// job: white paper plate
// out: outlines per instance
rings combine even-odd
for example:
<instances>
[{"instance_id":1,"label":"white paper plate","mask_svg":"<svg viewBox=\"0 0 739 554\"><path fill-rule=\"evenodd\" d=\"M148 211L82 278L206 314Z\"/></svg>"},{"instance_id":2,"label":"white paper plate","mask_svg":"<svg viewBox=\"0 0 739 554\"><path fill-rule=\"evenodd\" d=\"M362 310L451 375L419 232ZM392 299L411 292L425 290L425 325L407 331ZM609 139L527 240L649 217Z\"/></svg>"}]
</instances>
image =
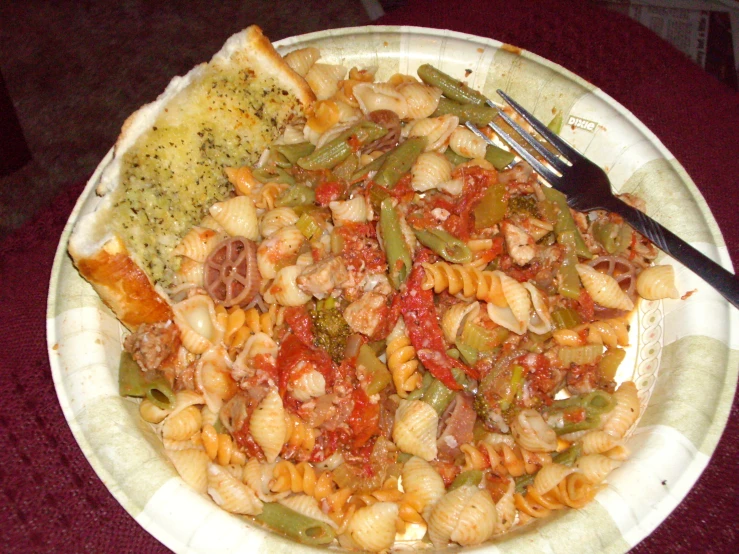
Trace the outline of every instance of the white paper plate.
<instances>
[{"instance_id":1,"label":"white paper plate","mask_svg":"<svg viewBox=\"0 0 739 554\"><path fill-rule=\"evenodd\" d=\"M635 380L642 406L646 410L629 442L633 456L609 477L609 487L583 510L569 510L477 548L491 552L625 552L655 529L686 495L707 464L725 425L737 383L737 312L696 276L668 258L664 261L675 265L680 292L697 291L686 301L640 302L629 355L617 378ZM536 55L487 39L453 32L403 27L365 27L318 32L275 43L281 53L309 45L320 47L324 60L362 67L377 65L379 81L395 73L415 74L416 67L426 62L462 79L491 98L500 87L546 122L555 108L564 112L563 138L607 170L618 192L633 192L645 200L649 214L727 268L732 266L721 235L705 202L682 167L652 133L621 105L576 75ZM219 552L293 552L310 550L245 523L188 488L163 456L157 436L139 417L136 403L117 394L117 368L123 328L74 268L65 250L73 223L97 204L94 190L102 170L113 156L110 152L99 166L74 209L60 241L51 277L47 321L49 356L58 397L73 434L95 471L118 501L152 535L176 552L206 552L217 546Z\"/></svg>"}]
</instances>

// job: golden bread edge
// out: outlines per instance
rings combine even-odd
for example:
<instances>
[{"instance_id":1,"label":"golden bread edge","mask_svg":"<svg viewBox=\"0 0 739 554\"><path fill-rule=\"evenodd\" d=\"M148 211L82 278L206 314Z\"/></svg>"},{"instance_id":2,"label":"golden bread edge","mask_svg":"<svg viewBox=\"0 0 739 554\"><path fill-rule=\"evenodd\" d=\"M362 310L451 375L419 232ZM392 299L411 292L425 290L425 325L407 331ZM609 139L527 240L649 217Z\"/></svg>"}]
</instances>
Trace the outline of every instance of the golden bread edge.
<instances>
[{"instance_id":1,"label":"golden bread edge","mask_svg":"<svg viewBox=\"0 0 739 554\"><path fill-rule=\"evenodd\" d=\"M145 323L154 323L166 321L172 318L172 310L166 297L159 292L149 276L131 256L122 238L114 235L107 240L103 237L80 237L80 226L76 225L69 242L68 251L79 272L93 287L102 300L112 311L122 324L132 330ZM315 100L315 96L307 83L287 65L258 26L253 25L228 39L219 53L214 56L210 63L216 65L235 62L253 65L255 70L266 73L277 80L279 84L293 94L306 107ZM131 131L141 133L141 126L135 126L134 122L147 109L154 117L161 110L152 110L152 104L147 104L127 118L115 146L115 158L122 157L127 147L132 146L138 136L130 136ZM183 77L176 77L175 80L192 81L200 76L204 64L200 64ZM92 242L104 241L93 253L75 246L79 242L85 243L85 238ZM164 93L154 104L160 103L162 109L170 99ZM105 194L111 194L120 183L116 182L113 189L107 189ZM96 209L106 206L103 198ZM177 92L184 87L175 87Z\"/></svg>"}]
</instances>

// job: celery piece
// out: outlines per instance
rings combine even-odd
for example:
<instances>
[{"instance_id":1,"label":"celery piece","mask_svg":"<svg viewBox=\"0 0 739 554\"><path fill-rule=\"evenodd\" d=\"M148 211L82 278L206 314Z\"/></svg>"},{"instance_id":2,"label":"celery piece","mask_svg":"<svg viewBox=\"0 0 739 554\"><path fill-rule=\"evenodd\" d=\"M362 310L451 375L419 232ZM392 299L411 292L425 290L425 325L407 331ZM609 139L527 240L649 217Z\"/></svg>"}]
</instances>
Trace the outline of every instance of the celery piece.
<instances>
[{"instance_id":1,"label":"celery piece","mask_svg":"<svg viewBox=\"0 0 739 554\"><path fill-rule=\"evenodd\" d=\"M503 327L497 327L492 330L467 320L465 323L462 331L461 342L470 347L474 348L480 353L492 350L504 342L509 335L509 331Z\"/></svg>"},{"instance_id":2,"label":"celery piece","mask_svg":"<svg viewBox=\"0 0 739 554\"><path fill-rule=\"evenodd\" d=\"M547 128L552 132L558 135L560 134L563 123L562 111L558 110L548 124L547 123Z\"/></svg>"},{"instance_id":3,"label":"celery piece","mask_svg":"<svg viewBox=\"0 0 739 554\"><path fill-rule=\"evenodd\" d=\"M365 392L369 397L380 392L391 383L392 379L391 374L386 365L379 360L372 348L365 343L360 347L356 362L358 367L364 367L369 377L369 381Z\"/></svg>"},{"instance_id":4,"label":"celery piece","mask_svg":"<svg viewBox=\"0 0 739 554\"><path fill-rule=\"evenodd\" d=\"M582 323L580 316L574 309L560 307L555 309L551 312L551 316L556 329L571 329Z\"/></svg>"},{"instance_id":5,"label":"celery piece","mask_svg":"<svg viewBox=\"0 0 739 554\"><path fill-rule=\"evenodd\" d=\"M427 247L447 261L453 263L462 264L470 262L472 258L472 254L468 246L462 241L458 239L443 229L414 229L414 233L421 244Z\"/></svg>"},{"instance_id":6,"label":"celery piece","mask_svg":"<svg viewBox=\"0 0 739 554\"><path fill-rule=\"evenodd\" d=\"M320 235L322 231L321 227L314 217L307 213L303 213L295 223L296 226L307 240L311 240L314 236Z\"/></svg>"},{"instance_id":7,"label":"celery piece","mask_svg":"<svg viewBox=\"0 0 739 554\"><path fill-rule=\"evenodd\" d=\"M558 356L561 362L567 367L572 364L579 365L587 365L596 363L602 354L604 348L602 344L589 344L582 346L561 346L558 352Z\"/></svg>"},{"instance_id":8,"label":"celery piece","mask_svg":"<svg viewBox=\"0 0 739 554\"><path fill-rule=\"evenodd\" d=\"M387 189L373 183L369 188L369 199L371 204L373 208L376 212L381 210L381 205L384 200L391 197Z\"/></svg>"},{"instance_id":9,"label":"celery piece","mask_svg":"<svg viewBox=\"0 0 739 554\"><path fill-rule=\"evenodd\" d=\"M603 355L603 356L598 364L598 369L602 377L609 380L613 380L614 379L619 366L626 356L625 350L620 348L609 348Z\"/></svg>"},{"instance_id":10,"label":"celery piece","mask_svg":"<svg viewBox=\"0 0 739 554\"><path fill-rule=\"evenodd\" d=\"M380 226L386 254L388 262L388 277L393 287L397 290L407 278L412 268L412 257L401 231L399 216L392 204L392 200L388 198L381 202L380 222Z\"/></svg>"},{"instance_id":11,"label":"celery piece","mask_svg":"<svg viewBox=\"0 0 739 554\"><path fill-rule=\"evenodd\" d=\"M483 105L487 102L487 98L479 92L471 88L462 82L441 71L429 64L423 64L418 68L417 73L421 80L427 84L438 87L446 97L461 103L466 103L478 105Z\"/></svg>"},{"instance_id":12,"label":"celery piece","mask_svg":"<svg viewBox=\"0 0 739 554\"><path fill-rule=\"evenodd\" d=\"M508 207L509 196L505 185L501 183L495 183L488 188L482 198L473 211L475 218L475 226L476 230L490 227L498 223L503 220L506 214Z\"/></svg>"}]
</instances>

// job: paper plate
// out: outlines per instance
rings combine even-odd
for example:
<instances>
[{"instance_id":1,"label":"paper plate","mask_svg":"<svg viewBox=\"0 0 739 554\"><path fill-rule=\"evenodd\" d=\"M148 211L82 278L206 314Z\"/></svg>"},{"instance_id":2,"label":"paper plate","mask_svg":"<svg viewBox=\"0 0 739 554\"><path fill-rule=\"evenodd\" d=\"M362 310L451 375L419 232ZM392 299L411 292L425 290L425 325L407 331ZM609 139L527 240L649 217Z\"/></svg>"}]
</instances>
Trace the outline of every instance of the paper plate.
<instances>
[{"instance_id":1,"label":"paper plate","mask_svg":"<svg viewBox=\"0 0 739 554\"><path fill-rule=\"evenodd\" d=\"M565 511L476 548L486 552L625 552L654 530L686 495L708 463L726 423L737 382L737 314L724 299L679 264L666 257L660 262L674 264L681 293L696 290L686 301L641 302L632 332L629 356L619 370L618 380L633 379L638 387L643 414L628 444L633 453L627 462L609 476L609 485L585 509ZM453 32L403 27L363 27L327 31L289 38L275 44L281 53L311 45L321 49L322 60L360 67L377 66L379 81L395 73L414 74L419 64L430 63L495 99L495 89L503 89L543 120L549 121L555 108L564 114L563 138L606 170L617 192L632 192L645 200L649 214L727 268L732 265L715 220L689 176L656 137L628 111L595 87L563 68L533 54L493 40ZM71 228L80 216L93 210L96 203L94 190L102 170L112 159L111 151L99 166L74 209L60 242L52 272L48 302L47 329L50 361L58 398L73 434L98 476L132 517L161 542L176 552L207 552L217 545L219 552L293 552L313 550L267 532L219 509L213 502L189 489L162 455L159 439L139 417L136 403L117 394L117 368L123 328L73 267L66 251Z\"/></svg>"}]
</instances>

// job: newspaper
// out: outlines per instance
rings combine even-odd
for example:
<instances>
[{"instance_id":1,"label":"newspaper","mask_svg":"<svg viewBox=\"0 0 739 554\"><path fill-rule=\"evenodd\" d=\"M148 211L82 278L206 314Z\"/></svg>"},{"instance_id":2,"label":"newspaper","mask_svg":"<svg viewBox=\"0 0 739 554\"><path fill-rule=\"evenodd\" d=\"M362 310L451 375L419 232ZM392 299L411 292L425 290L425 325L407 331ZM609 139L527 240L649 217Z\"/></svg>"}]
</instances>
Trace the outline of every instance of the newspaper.
<instances>
[{"instance_id":1,"label":"newspaper","mask_svg":"<svg viewBox=\"0 0 739 554\"><path fill-rule=\"evenodd\" d=\"M739 90L739 1L735 0L595 0L609 8L625 14L649 28L683 52L711 74L734 89Z\"/></svg>"}]
</instances>

